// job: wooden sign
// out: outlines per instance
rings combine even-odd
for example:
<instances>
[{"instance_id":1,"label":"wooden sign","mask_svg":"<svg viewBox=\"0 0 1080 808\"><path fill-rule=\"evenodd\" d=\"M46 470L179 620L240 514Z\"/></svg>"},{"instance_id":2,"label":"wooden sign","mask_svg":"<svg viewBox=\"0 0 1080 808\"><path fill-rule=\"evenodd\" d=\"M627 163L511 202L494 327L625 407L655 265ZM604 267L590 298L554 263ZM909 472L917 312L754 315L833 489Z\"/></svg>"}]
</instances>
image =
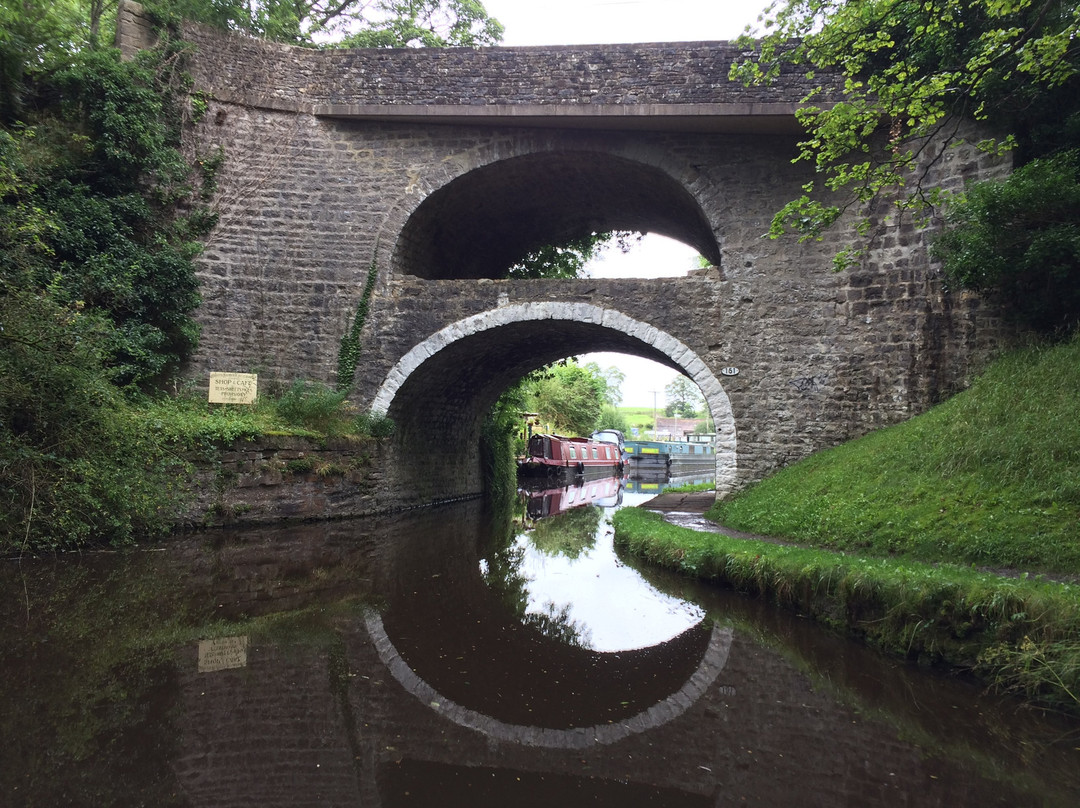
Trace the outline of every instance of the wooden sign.
<instances>
[{"instance_id":1,"label":"wooden sign","mask_svg":"<svg viewBox=\"0 0 1080 808\"><path fill-rule=\"evenodd\" d=\"M257 374L210 372L209 403L243 404L252 404L256 401L257 389Z\"/></svg>"}]
</instances>

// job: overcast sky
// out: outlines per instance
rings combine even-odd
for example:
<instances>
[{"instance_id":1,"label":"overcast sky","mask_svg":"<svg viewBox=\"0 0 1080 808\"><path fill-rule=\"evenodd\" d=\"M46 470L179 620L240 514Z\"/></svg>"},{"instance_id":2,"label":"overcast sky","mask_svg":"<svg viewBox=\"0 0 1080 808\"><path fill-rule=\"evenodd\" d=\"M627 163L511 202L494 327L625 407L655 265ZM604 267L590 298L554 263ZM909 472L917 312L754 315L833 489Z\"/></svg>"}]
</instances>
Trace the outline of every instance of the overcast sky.
<instances>
[{"instance_id":1,"label":"overcast sky","mask_svg":"<svg viewBox=\"0 0 1080 808\"><path fill-rule=\"evenodd\" d=\"M766 4L766 0L482 0L488 12L505 26L503 44L509 46L566 45L718 40L734 39L753 23ZM649 277L683 275L696 265L697 251L677 242L651 234L627 256L611 249L588 272L595 277ZM664 387L678 375L675 371L651 361L625 355L604 353L584 355L581 361L595 361L603 368L615 365L627 376L622 388L624 406L652 407L655 401L661 409L665 404Z\"/></svg>"},{"instance_id":2,"label":"overcast sky","mask_svg":"<svg viewBox=\"0 0 1080 808\"><path fill-rule=\"evenodd\" d=\"M600 44L734 39L753 23L766 4L766 0L481 0L489 13L505 26L503 45Z\"/></svg>"}]
</instances>

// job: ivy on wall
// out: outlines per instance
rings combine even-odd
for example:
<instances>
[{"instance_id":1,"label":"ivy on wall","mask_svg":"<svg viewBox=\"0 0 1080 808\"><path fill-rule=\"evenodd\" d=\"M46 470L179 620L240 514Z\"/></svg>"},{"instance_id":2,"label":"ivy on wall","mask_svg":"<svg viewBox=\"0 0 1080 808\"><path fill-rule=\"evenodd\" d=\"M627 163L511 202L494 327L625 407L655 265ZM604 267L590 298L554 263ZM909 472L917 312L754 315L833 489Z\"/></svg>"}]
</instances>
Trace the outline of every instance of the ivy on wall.
<instances>
[{"instance_id":1,"label":"ivy on wall","mask_svg":"<svg viewBox=\"0 0 1080 808\"><path fill-rule=\"evenodd\" d=\"M370 310L370 304L377 276L377 261L373 258L368 270L365 286L350 329L341 339L338 356L336 390L343 392L350 390L353 384L356 370L362 349L360 338L363 326Z\"/></svg>"}]
</instances>

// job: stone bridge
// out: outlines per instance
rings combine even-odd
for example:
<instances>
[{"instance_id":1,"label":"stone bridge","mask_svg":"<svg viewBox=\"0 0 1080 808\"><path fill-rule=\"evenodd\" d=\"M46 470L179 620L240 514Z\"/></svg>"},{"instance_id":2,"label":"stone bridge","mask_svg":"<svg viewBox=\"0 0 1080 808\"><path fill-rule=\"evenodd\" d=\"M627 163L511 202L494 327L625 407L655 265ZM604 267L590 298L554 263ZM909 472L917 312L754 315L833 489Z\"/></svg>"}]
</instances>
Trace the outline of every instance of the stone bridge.
<instances>
[{"instance_id":1,"label":"stone bridge","mask_svg":"<svg viewBox=\"0 0 1080 808\"><path fill-rule=\"evenodd\" d=\"M645 356L680 370L701 387L718 428L718 489L722 494L816 450L914 415L965 384L971 369L1005 336L997 317L976 300L945 293L927 253L926 233L907 221L879 226L862 266L841 275L831 271L832 256L848 234L842 228L821 243L763 239L774 210L800 193L809 171L792 162L800 134L793 114L807 89L805 76L790 72L773 87L748 89L726 79L736 46L725 42L536 48L310 51L185 26L184 37L192 42L193 110L187 145L194 157L224 156L213 201L220 219L201 260L203 340L189 372L200 381L208 370L258 371L262 380L304 378L335 382L343 343L356 336L355 403L387 412L398 423L385 507L400 507L477 494L482 488L478 447L482 417L506 386L544 363L597 350ZM665 234L696 248L714 268L664 280L506 280L507 268L538 246L611 228ZM928 168L934 181L947 188L1009 169L969 146L952 149ZM138 6L123 3L120 40L126 50L140 45Z\"/></svg>"}]
</instances>

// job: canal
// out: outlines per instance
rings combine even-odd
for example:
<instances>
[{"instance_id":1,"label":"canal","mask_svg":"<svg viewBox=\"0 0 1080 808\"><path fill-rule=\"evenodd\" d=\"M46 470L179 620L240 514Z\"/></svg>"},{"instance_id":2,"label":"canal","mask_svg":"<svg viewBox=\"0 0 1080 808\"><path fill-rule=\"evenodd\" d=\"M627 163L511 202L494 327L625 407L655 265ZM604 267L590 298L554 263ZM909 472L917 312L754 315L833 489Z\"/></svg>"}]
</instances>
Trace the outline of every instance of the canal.
<instances>
[{"instance_id":1,"label":"canal","mask_svg":"<svg viewBox=\"0 0 1080 808\"><path fill-rule=\"evenodd\" d=\"M610 513L656 493L618 486L535 491L498 516L476 501L382 518L189 535L137 551L3 562L3 744L0 761L4 805L302 806L695 806L746 805L1072 806L1080 803L1080 724L983 692L966 681L909 667L834 636L815 624L731 593L641 567L613 550Z\"/></svg>"}]
</instances>

